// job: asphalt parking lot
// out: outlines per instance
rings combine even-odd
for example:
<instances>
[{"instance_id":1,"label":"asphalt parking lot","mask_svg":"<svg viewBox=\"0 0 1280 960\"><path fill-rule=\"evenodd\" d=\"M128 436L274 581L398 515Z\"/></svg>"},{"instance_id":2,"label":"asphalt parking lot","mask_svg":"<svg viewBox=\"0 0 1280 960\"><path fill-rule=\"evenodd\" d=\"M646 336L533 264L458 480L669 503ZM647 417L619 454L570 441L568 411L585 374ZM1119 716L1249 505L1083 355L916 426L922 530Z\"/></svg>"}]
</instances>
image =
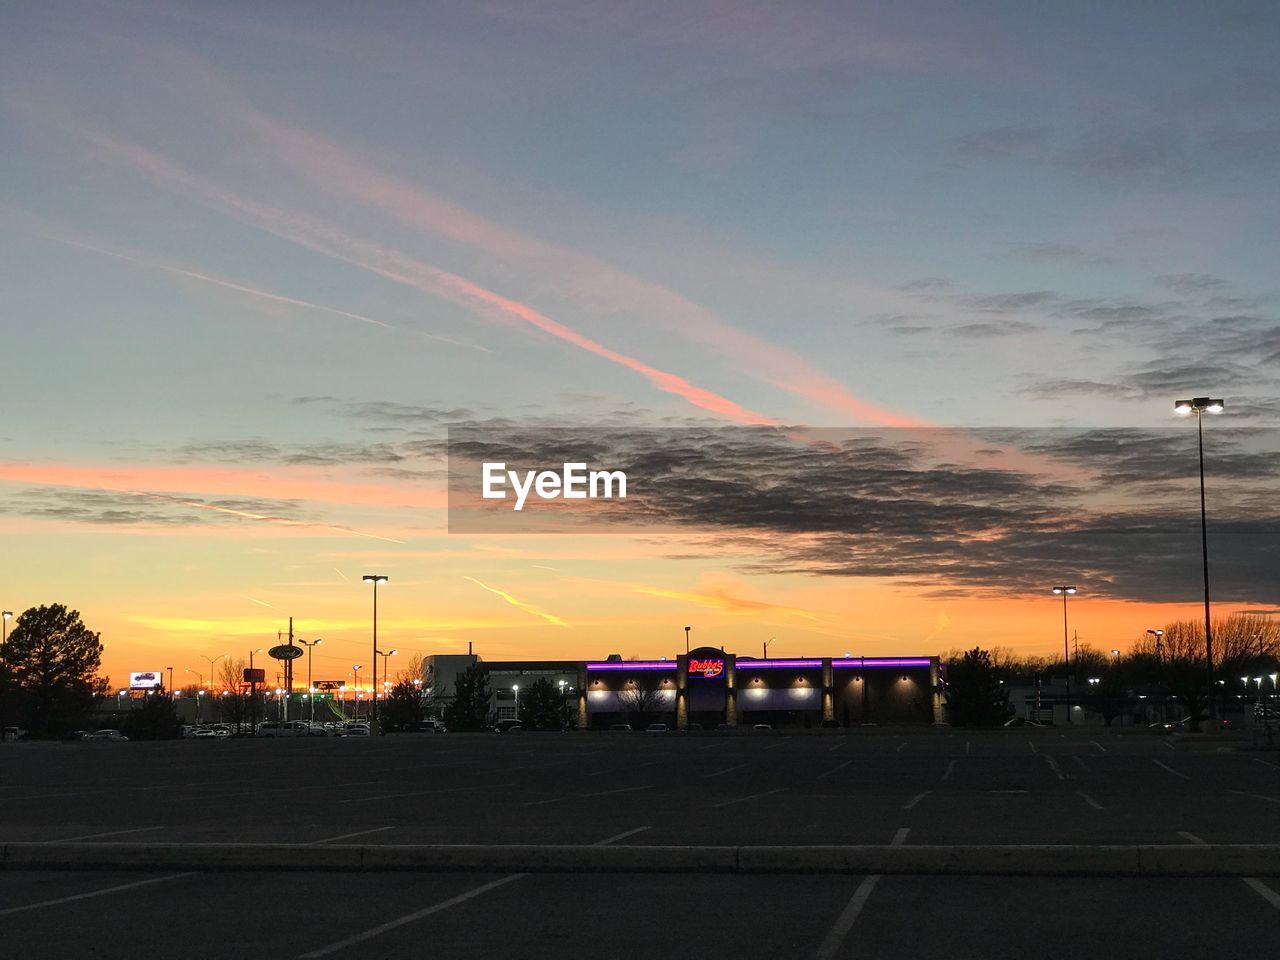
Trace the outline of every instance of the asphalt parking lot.
<instances>
[{"instance_id":1,"label":"asphalt parking lot","mask_svg":"<svg viewBox=\"0 0 1280 960\"><path fill-rule=\"evenodd\" d=\"M557 843L586 845L1280 843L1280 753L1242 750L1240 742L1174 740L1144 733L863 729L805 734L620 734L409 735L368 739L257 740L5 745L0 752L0 841L259 842L405 844ZM926 956L993 957L1089 953L1176 956L1267 951L1280 935L1280 883L1273 879L1046 878L893 876L551 875L0 871L0 944L20 944L23 957L116 957L148 949L182 950L199 940L201 957L468 955L632 957L890 957L910 948Z\"/></svg>"}]
</instances>

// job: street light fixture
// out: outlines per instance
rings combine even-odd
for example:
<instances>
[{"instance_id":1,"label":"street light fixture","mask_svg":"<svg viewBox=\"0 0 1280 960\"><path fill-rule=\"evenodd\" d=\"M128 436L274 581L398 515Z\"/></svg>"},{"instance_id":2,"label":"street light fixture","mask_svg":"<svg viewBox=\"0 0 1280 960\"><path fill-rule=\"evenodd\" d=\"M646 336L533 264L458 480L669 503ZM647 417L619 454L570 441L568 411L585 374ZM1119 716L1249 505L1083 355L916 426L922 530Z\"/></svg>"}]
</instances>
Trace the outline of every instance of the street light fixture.
<instances>
[{"instance_id":1,"label":"street light fixture","mask_svg":"<svg viewBox=\"0 0 1280 960\"><path fill-rule=\"evenodd\" d=\"M1196 415L1199 465L1204 598L1206 662L1211 692L1214 669L1210 612L1209 568L1208 562L1206 505L1203 442L1203 413L1220 414L1225 407L1224 400L1207 397L1197 397L1189 400L1178 400L1174 406L1175 413L1183 416ZM1213 698L1211 693L1209 699L1209 716L1213 717Z\"/></svg>"},{"instance_id":2,"label":"street light fixture","mask_svg":"<svg viewBox=\"0 0 1280 960\"><path fill-rule=\"evenodd\" d=\"M686 625L684 628L684 631L686 635L686 655L688 655L690 647L690 636L691 626Z\"/></svg>"},{"instance_id":3,"label":"street light fixture","mask_svg":"<svg viewBox=\"0 0 1280 960\"><path fill-rule=\"evenodd\" d=\"M1067 669L1066 681L1067 685L1066 694L1067 722L1072 724L1071 705L1071 665L1068 640L1067 597L1074 594L1078 593L1076 586L1064 585L1060 585L1052 587L1052 594L1061 595L1063 600L1064 659Z\"/></svg>"},{"instance_id":4,"label":"street light fixture","mask_svg":"<svg viewBox=\"0 0 1280 960\"><path fill-rule=\"evenodd\" d=\"M767 659L767 652L769 644L776 641L777 637L772 637L763 642L762 653L762 659Z\"/></svg>"},{"instance_id":5,"label":"street light fixture","mask_svg":"<svg viewBox=\"0 0 1280 960\"><path fill-rule=\"evenodd\" d=\"M373 584L373 616L372 649L374 654L373 665L373 676L371 682L371 690L374 695L375 708L371 718L376 714L377 655L378 657L377 627L378 607L377 602L378 584L388 582L389 578L385 575L362 575L363 582Z\"/></svg>"},{"instance_id":6,"label":"street light fixture","mask_svg":"<svg viewBox=\"0 0 1280 960\"><path fill-rule=\"evenodd\" d=\"M0 659L4 654L4 649L7 643L7 623L14 615L12 611L5 610L0 613Z\"/></svg>"},{"instance_id":7,"label":"street light fixture","mask_svg":"<svg viewBox=\"0 0 1280 960\"><path fill-rule=\"evenodd\" d=\"M389 675L389 667L387 661L389 657L396 655L398 649L394 648L385 653L375 648L375 653L383 658L383 665L384 689L387 685L387 678ZM374 693L375 707L378 697L378 692L375 687ZM376 676L376 667L375 669L375 678Z\"/></svg>"},{"instance_id":8,"label":"street light fixture","mask_svg":"<svg viewBox=\"0 0 1280 960\"><path fill-rule=\"evenodd\" d=\"M358 681L358 672L364 665L353 665L352 671L353 677L353 716L358 716L358 702L361 698Z\"/></svg>"},{"instance_id":9,"label":"street light fixture","mask_svg":"<svg viewBox=\"0 0 1280 960\"><path fill-rule=\"evenodd\" d=\"M216 686L214 670L214 664L229 658L229 654L225 653L219 656L211 657L200 655L196 655L201 659L205 660L209 665L209 670L208 674L210 683L210 686Z\"/></svg>"},{"instance_id":10,"label":"street light fixture","mask_svg":"<svg viewBox=\"0 0 1280 960\"><path fill-rule=\"evenodd\" d=\"M309 709L309 723L314 723L314 691L312 687L312 648L316 645L322 644L323 640L319 638L313 641L308 642L299 638L299 642L307 648L307 686Z\"/></svg>"},{"instance_id":11,"label":"street light fixture","mask_svg":"<svg viewBox=\"0 0 1280 960\"><path fill-rule=\"evenodd\" d=\"M515 703L515 709L516 719L519 720L519 711L518 707L519 703L519 684L512 684L511 688L513 692Z\"/></svg>"}]
</instances>

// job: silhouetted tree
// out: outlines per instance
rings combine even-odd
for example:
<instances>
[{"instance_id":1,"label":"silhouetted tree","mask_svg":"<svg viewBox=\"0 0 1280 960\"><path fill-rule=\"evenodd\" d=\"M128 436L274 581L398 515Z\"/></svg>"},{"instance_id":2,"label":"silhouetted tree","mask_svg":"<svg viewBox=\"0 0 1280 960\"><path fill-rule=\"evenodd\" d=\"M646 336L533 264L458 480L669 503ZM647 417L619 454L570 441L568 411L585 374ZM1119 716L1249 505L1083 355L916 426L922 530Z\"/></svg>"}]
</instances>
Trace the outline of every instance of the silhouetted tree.
<instances>
[{"instance_id":1,"label":"silhouetted tree","mask_svg":"<svg viewBox=\"0 0 1280 960\"><path fill-rule=\"evenodd\" d=\"M671 710L673 701L652 681L646 677L627 680L625 688L617 694L619 703L631 722L647 723L654 717Z\"/></svg>"},{"instance_id":2,"label":"silhouetted tree","mask_svg":"<svg viewBox=\"0 0 1280 960\"><path fill-rule=\"evenodd\" d=\"M409 678L397 682L380 706L379 715L383 730L387 732L396 732L411 729L425 718L419 689Z\"/></svg>"},{"instance_id":3,"label":"silhouetted tree","mask_svg":"<svg viewBox=\"0 0 1280 960\"><path fill-rule=\"evenodd\" d=\"M12 674L12 683L20 690L23 721L33 736L56 736L83 724L96 696L105 694L107 680L98 677L102 648L98 634L88 629L81 620L79 613L60 604L30 608L17 618L5 648L5 660Z\"/></svg>"},{"instance_id":4,"label":"silhouetted tree","mask_svg":"<svg viewBox=\"0 0 1280 960\"><path fill-rule=\"evenodd\" d=\"M952 725L981 727L1000 726L1009 716L1008 693L987 651L976 647L948 665L946 693L950 719Z\"/></svg>"},{"instance_id":5,"label":"silhouetted tree","mask_svg":"<svg viewBox=\"0 0 1280 960\"><path fill-rule=\"evenodd\" d=\"M537 731L556 731L566 729L569 724L569 709L558 687L545 677L535 681L520 700L519 719L525 729Z\"/></svg>"},{"instance_id":6,"label":"silhouetted tree","mask_svg":"<svg viewBox=\"0 0 1280 960\"><path fill-rule=\"evenodd\" d=\"M448 729L455 732L465 732L479 730L485 726L488 720L490 695L487 676L478 664L474 664L464 672L456 675L454 697L445 710L445 722Z\"/></svg>"}]
</instances>

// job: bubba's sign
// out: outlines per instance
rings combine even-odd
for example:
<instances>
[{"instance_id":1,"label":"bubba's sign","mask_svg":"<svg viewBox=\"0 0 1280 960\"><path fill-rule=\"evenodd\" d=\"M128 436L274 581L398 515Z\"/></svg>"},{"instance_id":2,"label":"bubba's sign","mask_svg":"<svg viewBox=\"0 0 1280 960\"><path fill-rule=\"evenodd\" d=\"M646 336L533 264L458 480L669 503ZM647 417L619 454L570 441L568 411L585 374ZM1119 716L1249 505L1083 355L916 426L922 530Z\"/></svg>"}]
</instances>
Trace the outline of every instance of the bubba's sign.
<instances>
[{"instance_id":1,"label":"bubba's sign","mask_svg":"<svg viewBox=\"0 0 1280 960\"><path fill-rule=\"evenodd\" d=\"M700 676L706 679L714 678L723 675L725 667L725 661L720 658L691 658L688 663L688 671L690 675Z\"/></svg>"}]
</instances>

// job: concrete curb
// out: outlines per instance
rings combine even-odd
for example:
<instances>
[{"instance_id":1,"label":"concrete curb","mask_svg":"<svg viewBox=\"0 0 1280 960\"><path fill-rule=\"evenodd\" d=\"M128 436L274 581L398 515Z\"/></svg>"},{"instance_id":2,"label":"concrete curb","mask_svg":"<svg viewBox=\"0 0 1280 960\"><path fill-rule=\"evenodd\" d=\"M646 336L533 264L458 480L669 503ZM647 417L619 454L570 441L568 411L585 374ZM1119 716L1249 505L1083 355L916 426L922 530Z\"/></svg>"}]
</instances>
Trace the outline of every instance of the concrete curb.
<instances>
[{"instance_id":1,"label":"concrete curb","mask_svg":"<svg viewBox=\"0 0 1280 960\"><path fill-rule=\"evenodd\" d=\"M860 874L1082 877L1221 877L1280 876L1280 845L1093 845L796 846L427 845L311 844L89 843L12 842L0 845L0 870L168 870L245 871L301 870L335 872L615 873Z\"/></svg>"}]
</instances>

